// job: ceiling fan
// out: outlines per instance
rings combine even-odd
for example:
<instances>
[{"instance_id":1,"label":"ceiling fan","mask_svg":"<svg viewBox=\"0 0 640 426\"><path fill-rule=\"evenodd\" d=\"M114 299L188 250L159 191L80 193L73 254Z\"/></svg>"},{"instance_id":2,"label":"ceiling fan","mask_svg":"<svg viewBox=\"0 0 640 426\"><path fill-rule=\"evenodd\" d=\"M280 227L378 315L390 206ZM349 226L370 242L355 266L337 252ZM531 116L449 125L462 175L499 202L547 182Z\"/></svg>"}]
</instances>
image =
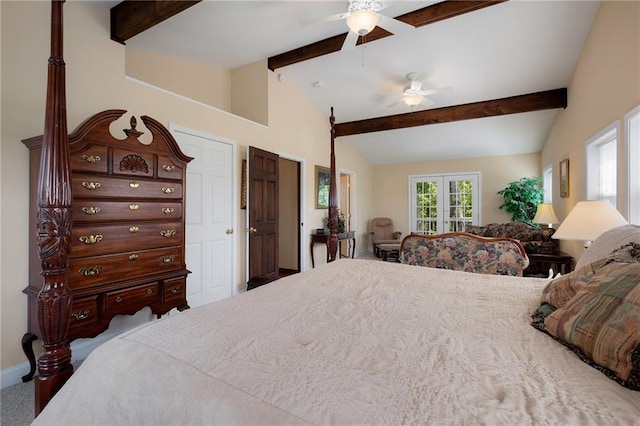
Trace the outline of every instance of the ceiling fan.
<instances>
[{"instance_id":1,"label":"ceiling fan","mask_svg":"<svg viewBox=\"0 0 640 426\"><path fill-rule=\"evenodd\" d=\"M355 47L359 36L365 36L377 26L378 26L394 34L415 29L415 27L411 25L378 13L387 6L383 2L375 0L348 0L347 12L328 16L323 18L307 21L306 24L312 24L323 23L345 19L350 31L344 41L341 50L349 50Z\"/></svg>"},{"instance_id":2,"label":"ceiling fan","mask_svg":"<svg viewBox=\"0 0 640 426\"><path fill-rule=\"evenodd\" d=\"M401 99L388 107L392 107L402 103L403 103L412 108L422 104L427 105L435 103L425 96L441 93L447 89L444 88L422 89L423 83L418 80L418 74L415 72L410 72L405 77L408 83L404 85Z\"/></svg>"}]
</instances>

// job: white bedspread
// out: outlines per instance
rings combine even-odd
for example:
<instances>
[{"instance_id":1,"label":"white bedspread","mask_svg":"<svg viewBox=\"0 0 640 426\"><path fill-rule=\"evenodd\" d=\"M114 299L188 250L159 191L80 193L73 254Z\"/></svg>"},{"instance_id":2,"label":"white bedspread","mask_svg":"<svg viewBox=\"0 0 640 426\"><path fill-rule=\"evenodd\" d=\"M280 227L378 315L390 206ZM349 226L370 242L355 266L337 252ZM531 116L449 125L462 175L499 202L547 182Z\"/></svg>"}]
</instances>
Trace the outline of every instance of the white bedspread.
<instances>
[{"instance_id":1,"label":"white bedspread","mask_svg":"<svg viewBox=\"0 0 640 426\"><path fill-rule=\"evenodd\" d=\"M292 276L229 299L197 308L145 325L106 343L93 352L33 424L78 425L292 424L381 425L418 424L438 425L507 424L580 424L607 425L640 424L640 393L628 390L584 363L558 343L529 325L529 315L535 310L546 279L482 275L373 261L343 259L305 273Z\"/></svg>"}]
</instances>

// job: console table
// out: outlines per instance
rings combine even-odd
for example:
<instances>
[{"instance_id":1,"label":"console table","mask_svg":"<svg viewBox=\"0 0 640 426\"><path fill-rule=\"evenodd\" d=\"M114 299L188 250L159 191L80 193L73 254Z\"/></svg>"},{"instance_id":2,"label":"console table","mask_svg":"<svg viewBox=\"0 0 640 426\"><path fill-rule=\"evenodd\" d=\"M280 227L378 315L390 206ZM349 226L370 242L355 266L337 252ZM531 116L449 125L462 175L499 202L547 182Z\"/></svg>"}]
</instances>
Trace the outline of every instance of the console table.
<instances>
[{"instance_id":1,"label":"console table","mask_svg":"<svg viewBox=\"0 0 640 426\"><path fill-rule=\"evenodd\" d=\"M571 268L573 259L569 254L563 252L559 252L555 254L528 254L529 259L531 264L535 263L544 265L546 271L552 268L554 277L559 271L562 275L571 272ZM525 271L524 270L526 276L526 269Z\"/></svg>"},{"instance_id":2,"label":"console table","mask_svg":"<svg viewBox=\"0 0 640 426\"><path fill-rule=\"evenodd\" d=\"M314 258L314 254L313 249L315 244L321 243L327 245L330 234L329 233L323 234L318 234L314 232L311 235L310 249L311 257L312 268L315 267ZM355 235L355 231L348 231L350 232L341 233L337 234L338 238L338 246L340 247L342 241L346 241L349 243L353 241L351 248L351 258L355 257L356 240ZM327 262L329 259L328 246L327 248Z\"/></svg>"}]
</instances>

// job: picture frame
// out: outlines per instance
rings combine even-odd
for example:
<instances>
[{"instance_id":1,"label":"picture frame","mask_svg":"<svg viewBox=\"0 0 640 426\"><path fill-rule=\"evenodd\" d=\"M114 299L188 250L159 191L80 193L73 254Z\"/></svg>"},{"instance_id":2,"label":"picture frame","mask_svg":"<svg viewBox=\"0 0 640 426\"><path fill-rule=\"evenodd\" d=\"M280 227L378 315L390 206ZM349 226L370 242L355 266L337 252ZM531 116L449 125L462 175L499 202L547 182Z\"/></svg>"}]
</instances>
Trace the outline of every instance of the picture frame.
<instances>
[{"instance_id":1,"label":"picture frame","mask_svg":"<svg viewBox=\"0 0 640 426\"><path fill-rule=\"evenodd\" d=\"M569 163L569 159L565 159L560 161L559 165L560 169L560 197L565 198L569 197L570 193L570 186Z\"/></svg>"},{"instance_id":2,"label":"picture frame","mask_svg":"<svg viewBox=\"0 0 640 426\"><path fill-rule=\"evenodd\" d=\"M329 203L330 169L319 165L315 165L315 209L328 209Z\"/></svg>"}]
</instances>

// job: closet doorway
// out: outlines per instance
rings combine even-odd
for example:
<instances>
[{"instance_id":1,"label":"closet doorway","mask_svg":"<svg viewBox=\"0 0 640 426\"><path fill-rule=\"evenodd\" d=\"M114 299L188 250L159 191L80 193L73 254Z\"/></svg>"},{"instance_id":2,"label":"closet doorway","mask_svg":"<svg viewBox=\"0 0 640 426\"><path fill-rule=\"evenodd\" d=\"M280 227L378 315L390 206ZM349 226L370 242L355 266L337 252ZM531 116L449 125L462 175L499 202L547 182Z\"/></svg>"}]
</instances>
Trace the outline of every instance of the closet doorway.
<instances>
[{"instance_id":1,"label":"closet doorway","mask_svg":"<svg viewBox=\"0 0 640 426\"><path fill-rule=\"evenodd\" d=\"M355 181L355 173L340 170L339 175L339 209L344 218L345 227L344 231L346 232L355 230L355 225L354 221L355 215L354 187ZM351 240L345 240L340 244L339 251L340 257L349 257L353 251L351 245L355 243Z\"/></svg>"},{"instance_id":2,"label":"closet doorway","mask_svg":"<svg viewBox=\"0 0 640 426\"><path fill-rule=\"evenodd\" d=\"M281 277L297 273L301 271L301 240L300 236L301 226L300 208L301 164L297 161L285 158L280 155L279 162L279 194L278 198L279 208L279 276Z\"/></svg>"}]
</instances>

